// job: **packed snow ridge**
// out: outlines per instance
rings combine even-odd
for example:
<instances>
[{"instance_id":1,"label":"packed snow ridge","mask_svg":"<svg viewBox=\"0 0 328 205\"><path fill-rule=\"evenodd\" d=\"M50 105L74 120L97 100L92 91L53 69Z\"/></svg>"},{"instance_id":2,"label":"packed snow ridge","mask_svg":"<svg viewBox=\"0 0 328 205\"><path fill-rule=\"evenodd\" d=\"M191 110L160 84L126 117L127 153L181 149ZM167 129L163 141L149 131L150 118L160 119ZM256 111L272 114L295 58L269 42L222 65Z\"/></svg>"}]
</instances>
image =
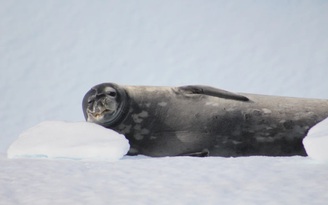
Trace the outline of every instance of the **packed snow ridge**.
<instances>
[{"instance_id":1,"label":"packed snow ridge","mask_svg":"<svg viewBox=\"0 0 328 205\"><path fill-rule=\"evenodd\" d=\"M327 118L316 125L310 129L307 135L303 140L303 144L308 155L310 157L316 160L320 161L324 161L328 162L328 118Z\"/></svg>"},{"instance_id":2,"label":"packed snow ridge","mask_svg":"<svg viewBox=\"0 0 328 205\"><path fill-rule=\"evenodd\" d=\"M51 121L45 121L23 132L19 137L9 148L7 153L9 158L52 158L50 159L58 158L82 160L101 160L116 161L123 157L129 149L129 145L128 141L123 135L119 134L112 130L100 126L96 124L85 122L73 122Z\"/></svg>"}]
</instances>

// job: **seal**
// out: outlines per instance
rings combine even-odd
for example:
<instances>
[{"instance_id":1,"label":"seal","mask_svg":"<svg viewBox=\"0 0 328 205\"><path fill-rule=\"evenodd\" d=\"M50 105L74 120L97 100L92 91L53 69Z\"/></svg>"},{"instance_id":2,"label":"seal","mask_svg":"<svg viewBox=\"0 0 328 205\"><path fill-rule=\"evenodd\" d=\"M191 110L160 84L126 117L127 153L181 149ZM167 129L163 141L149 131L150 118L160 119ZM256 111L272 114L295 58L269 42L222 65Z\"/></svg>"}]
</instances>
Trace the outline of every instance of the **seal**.
<instances>
[{"instance_id":1,"label":"seal","mask_svg":"<svg viewBox=\"0 0 328 205\"><path fill-rule=\"evenodd\" d=\"M296 155L307 156L306 152L303 146L302 141L311 127L328 117L328 100L320 99L311 99L273 96L242 93L235 93L207 86L195 85L176 87L146 86L124 86L111 83L103 83L93 87L84 96L82 104L85 119L90 122L96 123L125 135L131 145L128 155L135 155L140 154L153 157L174 156L215 156L232 157L258 155L267 156L289 156Z\"/></svg>"}]
</instances>

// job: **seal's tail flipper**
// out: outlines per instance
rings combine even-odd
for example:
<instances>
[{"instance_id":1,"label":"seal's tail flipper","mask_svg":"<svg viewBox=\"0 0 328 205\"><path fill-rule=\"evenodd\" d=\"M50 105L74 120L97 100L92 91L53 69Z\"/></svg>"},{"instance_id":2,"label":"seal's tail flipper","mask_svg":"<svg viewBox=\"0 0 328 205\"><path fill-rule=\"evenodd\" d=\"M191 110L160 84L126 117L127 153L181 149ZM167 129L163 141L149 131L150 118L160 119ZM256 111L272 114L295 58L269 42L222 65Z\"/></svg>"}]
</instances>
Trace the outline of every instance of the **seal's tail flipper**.
<instances>
[{"instance_id":1,"label":"seal's tail flipper","mask_svg":"<svg viewBox=\"0 0 328 205\"><path fill-rule=\"evenodd\" d=\"M200 94L227 99L242 101L248 101L250 100L246 97L245 96L234 93L220 89L208 86L198 85L188 85L190 86L186 86L178 87L179 91L188 94Z\"/></svg>"}]
</instances>

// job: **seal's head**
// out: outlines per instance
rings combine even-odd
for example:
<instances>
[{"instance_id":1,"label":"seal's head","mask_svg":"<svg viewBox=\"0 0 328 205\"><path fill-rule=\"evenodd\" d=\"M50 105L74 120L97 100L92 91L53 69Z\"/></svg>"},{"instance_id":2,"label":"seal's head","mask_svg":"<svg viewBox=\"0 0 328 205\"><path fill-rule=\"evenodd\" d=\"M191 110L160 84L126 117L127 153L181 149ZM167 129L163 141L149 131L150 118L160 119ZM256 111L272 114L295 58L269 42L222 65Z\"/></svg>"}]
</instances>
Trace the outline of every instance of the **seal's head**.
<instances>
[{"instance_id":1,"label":"seal's head","mask_svg":"<svg viewBox=\"0 0 328 205\"><path fill-rule=\"evenodd\" d=\"M107 127L111 127L116 125L121 120L123 115L125 114L127 109L128 99L127 95L124 89L115 84L111 83L104 83L95 86L88 91L85 95L83 99L82 105L85 118L88 122L93 122L101 125Z\"/></svg>"}]
</instances>

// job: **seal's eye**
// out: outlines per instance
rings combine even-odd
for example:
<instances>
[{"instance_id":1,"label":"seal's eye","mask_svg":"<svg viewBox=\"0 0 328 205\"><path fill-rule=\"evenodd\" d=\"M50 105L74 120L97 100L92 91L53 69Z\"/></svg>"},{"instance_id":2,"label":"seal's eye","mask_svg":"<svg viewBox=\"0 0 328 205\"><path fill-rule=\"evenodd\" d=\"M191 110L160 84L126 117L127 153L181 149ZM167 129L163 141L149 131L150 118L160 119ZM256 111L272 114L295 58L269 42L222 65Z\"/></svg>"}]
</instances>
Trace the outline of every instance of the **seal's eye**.
<instances>
[{"instance_id":1,"label":"seal's eye","mask_svg":"<svg viewBox=\"0 0 328 205\"><path fill-rule=\"evenodd\" d=\"M116 95L116 92L109 92L108 95L112 97L116 97L117 93Z\"/></svg>"},{"instance_id":2,"label":"seal's eye","mask_svg":"<svg viewBox=\"0 0 328 205\"><path fill-rule=\"evenodd\" d=\"M88 101L89 104L93 102L95 98L96 97L90 97L89 96Z\"/></svg>"}]
</instances>

